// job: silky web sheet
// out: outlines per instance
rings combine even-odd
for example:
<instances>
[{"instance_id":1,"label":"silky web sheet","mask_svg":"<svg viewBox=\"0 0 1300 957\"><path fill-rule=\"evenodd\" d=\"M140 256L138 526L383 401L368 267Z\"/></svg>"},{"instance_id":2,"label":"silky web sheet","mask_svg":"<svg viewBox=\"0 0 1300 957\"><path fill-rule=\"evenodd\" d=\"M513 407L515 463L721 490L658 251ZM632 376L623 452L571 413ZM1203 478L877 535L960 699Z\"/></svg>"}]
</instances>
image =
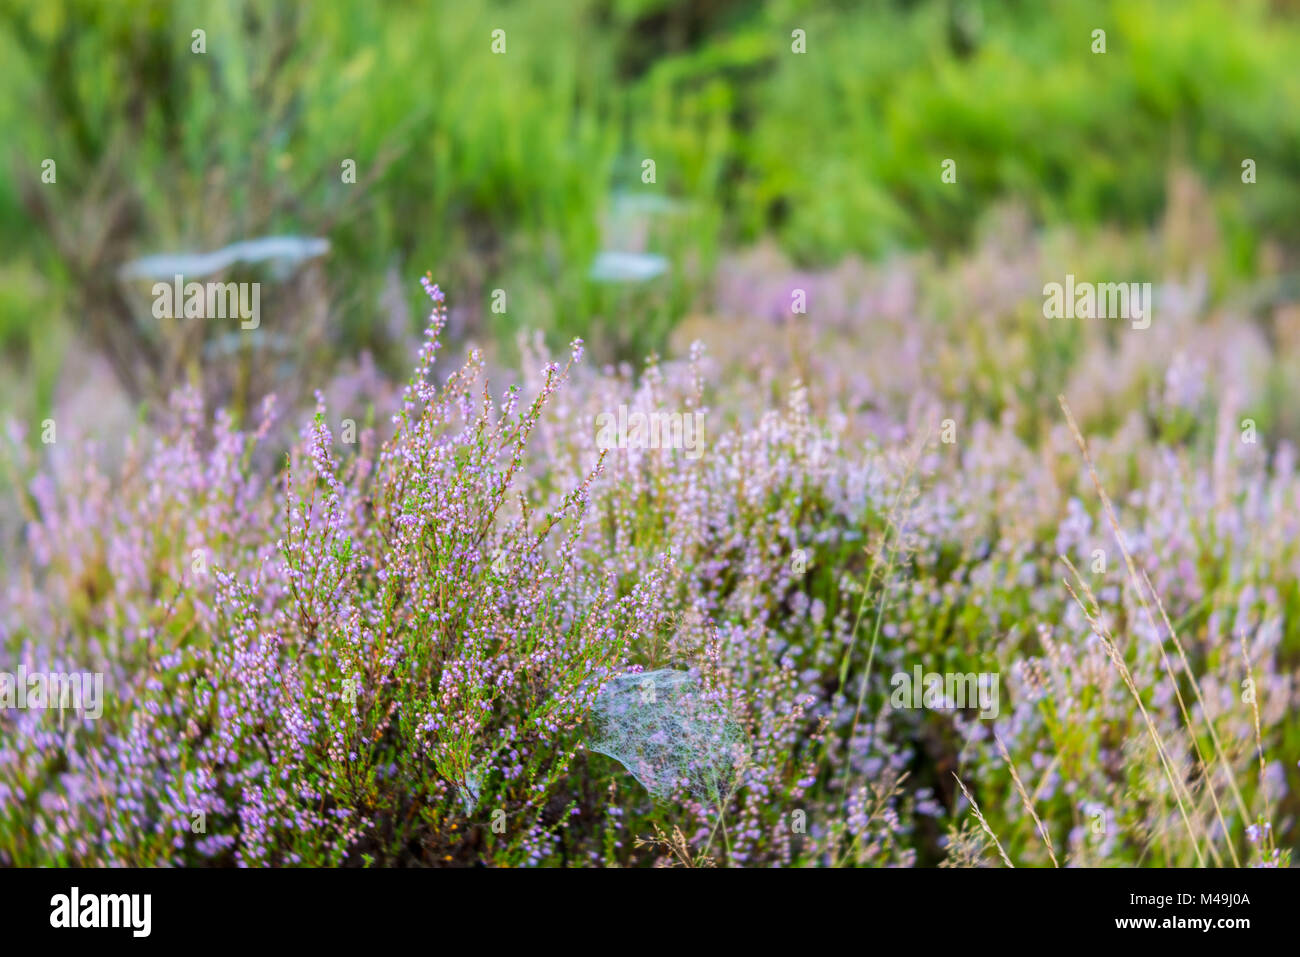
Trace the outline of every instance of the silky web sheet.
<instances>
[{"instance_id":1,"label":"silky web sheet","mask_svg":"<svg viewBox=\"0 0 1300 957\"><path fill-rule=\"evenodd\" d=\"M664 801L683 788L700 798L716 803L732 789L747 749L741 727L730 717L722 703L707 694L690 672L665 669L617 676L608 682L598 693L593 710L594 735L587 747L617 760L655 797Z\"/></svg>"}]
</instances>

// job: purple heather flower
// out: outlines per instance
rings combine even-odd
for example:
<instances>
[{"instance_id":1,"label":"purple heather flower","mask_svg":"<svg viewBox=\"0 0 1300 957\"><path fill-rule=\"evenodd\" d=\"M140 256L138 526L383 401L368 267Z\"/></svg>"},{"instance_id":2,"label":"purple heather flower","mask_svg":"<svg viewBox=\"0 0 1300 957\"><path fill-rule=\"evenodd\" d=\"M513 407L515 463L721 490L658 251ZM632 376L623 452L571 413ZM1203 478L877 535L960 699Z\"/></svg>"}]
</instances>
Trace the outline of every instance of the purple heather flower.
<instances>
[{"instance_id":1,"label":"purple heather flower","mask_svg":"<svg viewBox=\"0 0 1300 957\"><path fill-rule=\"evenodd\" d=\"M444 294L437 284L432 282L432 276L430 272L421 278L421 284L430 298L437 303L442 303L446 300Z\"/></svg>"}]
</instances>

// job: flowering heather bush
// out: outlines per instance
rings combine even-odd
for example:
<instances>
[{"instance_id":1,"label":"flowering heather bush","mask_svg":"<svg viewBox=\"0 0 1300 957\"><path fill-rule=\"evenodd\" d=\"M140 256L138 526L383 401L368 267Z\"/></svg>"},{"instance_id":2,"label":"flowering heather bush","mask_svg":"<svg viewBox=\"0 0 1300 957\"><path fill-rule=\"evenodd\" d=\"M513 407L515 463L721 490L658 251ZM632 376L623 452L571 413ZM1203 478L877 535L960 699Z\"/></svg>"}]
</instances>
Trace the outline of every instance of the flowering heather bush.
<instances>
[{"instance_id":1,"label":"flowering heather bush","mask_svg":"<svg viewBox=\"0 0 1300 957\"><path fill-rule=\"evenodd\" d=\"M1171 280L1160 321L1142 332L1045 322L1037 294L1057 255L1051 240L1016 251L990 247L951 267L899 262L883 276L802 277L719 290L719 312L747 324L705 323L682 359L595 370L577 340L562 365L525 343L522 382L503 391L478 350L450 374L434 366L445 312L441 291L426 280L434 315L410 382L350 445L331 427L357 410L319 405L294 438L269 402L245 425L181 392L156 438L130 443L120 471L102 474L95 447L38 462L18 431L9 445L23 523L0 623L6 657L33 672L103 671L107 696L102 719L9 707L0 712L0 864L983 865L1285 864L1295 835L1296 673L1300 650L1300 476L1289 444L1242 443L1239 419L1262 403L1271 361L1248 321L1228 314L1207 325L1194 281ZM598 446L597 416L618 409L700 415L705 452ZM897 707L890 677L923 671L998 675L997 708ZM790 285L812 290L810 315L792 318L728 295L788 299ZM1080 425L1077 437L1053 395L1063 390ZM819 307L818 282L842 291Z\"/></svg>"}]
</instances>

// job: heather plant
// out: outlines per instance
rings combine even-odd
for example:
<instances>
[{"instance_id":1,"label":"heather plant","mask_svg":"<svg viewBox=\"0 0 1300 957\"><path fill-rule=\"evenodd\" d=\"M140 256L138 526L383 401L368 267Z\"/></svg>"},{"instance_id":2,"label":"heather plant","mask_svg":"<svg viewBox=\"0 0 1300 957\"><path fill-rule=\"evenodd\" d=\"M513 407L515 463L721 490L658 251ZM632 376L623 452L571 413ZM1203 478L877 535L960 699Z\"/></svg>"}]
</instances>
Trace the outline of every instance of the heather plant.
<instances>
[{"instance_id":1,"label":"heather plant","mask_svg":"<svg viewBox=\"0 0 1300 957\"><path fill-rule=\"evenodd\" d=\"M339 457L320 408L288 454L280 489L263 488L248 468L249 455L268 427L244 436L218 417L204 455L198 408L191 403L144 469L126 471L111 503L138 503L138 513L114 523L106 481L92 473L80 497L56 497L47 483L34 482L33 572L68 585L16 597L22 623L4 636L21 659L58 669L65 655L108 672L115 703L101 723L83 720L67 738L43 728L40 712L8 713L3 757L6 857L10 862L314 864L452 859L469 851L457 833L480 821L474 840L497 863L519 863L549 853L556 819L568 811L553 790L575 755L576 731L604 677L623 661L644 617L656 575L621 592L602 568L583 565L574 550L599 460L583 483L540 504L506 508L530 432L567 370L549 364L543 388L527 404L511 389L499 404L472 391L482 369L475 355L439 389L429 381L444 313L440 290L427 286L439 306L415 375L404 392L393 438L377 451L368 432L356 456ZM206 573L178 558L191 545L209 554ZM42 636L71 635L54 648Z\"/></svg>"},{"instance_id":2,"label":"heather plant","mask_svg":"<svg viewBox=\"0 0 1300 957\"><path fill-rule=\"evenodd\" d=\"M950 866L1285 865L1294 836L1297 554L1295 457L1278 422L1248 443L1240 426L1277 359L1215 344L1252 342L1252 322L1174 269L1150 329L1042 328L1040 286L1089 247L1053 234L1025 244L990 245L943 267L923 258L882 269L783 274L758 253L763 282L737 283L726 323L684 326L699 339L641 366L589 366L577 341L562 365L525 337L519 385L492 393L504 374L477 348L449 373L436 360L447 315L441 291L426 279L434 315L405 389L384 389L369 371L331 385L296 433L270 400L248 425L182 391L156 425L141 424L115 474L100 469L100 450L61 439L40 459L17 432L6 456L22 520L7 569L4 651L33 671L103 671L108 702L101 720L9 708L0 712L0 858L8 863ZM1001 686L1000 710L891 704L891 675L922 671L995 675ZM702 452L627 442L603 449L599 417L618 409L701 417ZM332 426L349 415L372 423L349 445ZM807 316L787 312L794 287L811 291Z\"/></svg>"}]
</instances>

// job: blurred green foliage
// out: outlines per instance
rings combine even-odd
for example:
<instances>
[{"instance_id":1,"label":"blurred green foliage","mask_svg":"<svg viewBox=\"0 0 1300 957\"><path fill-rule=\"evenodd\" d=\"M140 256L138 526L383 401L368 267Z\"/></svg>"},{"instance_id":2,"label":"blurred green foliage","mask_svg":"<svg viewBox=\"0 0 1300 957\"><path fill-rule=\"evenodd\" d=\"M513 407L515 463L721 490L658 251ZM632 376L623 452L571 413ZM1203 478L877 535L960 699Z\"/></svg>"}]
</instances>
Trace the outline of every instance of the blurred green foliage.
<instances>
[{"instance_id":1,"label":"blurred green foliage","mask_svg":"<svg viewBox=\"0 0 1300 957\"><path fill-rule=\"evenodd\" d=\"M7 173L0 181L0 353L35 362L34 324L45 327L55 312L113 308L112 272L124 259L274 233L325 235L331 240L332 314L340 351L372 344L383 321L382 290L391 271L406 281L428 269L475 317L473 328L508 340L522 325L587 336L607 355L634 355L661 344L677 316L706 300L717 251L772 235L803 266L926 246L946 251L967 241L983 210L1005 197L1018 197L1040 224L1151 223L1163 208L1170 167L1186 165L1203 179L1226 231L1227 268L1251 274L1263 236L1294 243L1300 228L1300 22L1295 4L1196 0L1079 2L917 0L853 3L614 0L442 3L335 0L329 3L6 0L0 5L0 116ZM670 258L669 275L633 288L595 283L588 270L599 250L631 243ZM652 216L638 236L611 235L605 217L616 192L669 198L676 211ZM1243 189L1240 162L1249 156L1258 165L1258 184ZM58 185L40 183L40 162L57 159ZM496 288L509 292L504 316L488 308ZM945 158L956 160L957 184L939 180ZM342 183L341 163L356 160L357 183ZM191 52L195 29L206 30L206 53ZM505 30L506 53L493 53L492 30ZM807 53L792 53L794 30L805 30ZM656 161L656 182L641 182L645 158ZM1106 30L1106 53L1092 52L1095 29Z\"/></svg>"}]
</instances>

